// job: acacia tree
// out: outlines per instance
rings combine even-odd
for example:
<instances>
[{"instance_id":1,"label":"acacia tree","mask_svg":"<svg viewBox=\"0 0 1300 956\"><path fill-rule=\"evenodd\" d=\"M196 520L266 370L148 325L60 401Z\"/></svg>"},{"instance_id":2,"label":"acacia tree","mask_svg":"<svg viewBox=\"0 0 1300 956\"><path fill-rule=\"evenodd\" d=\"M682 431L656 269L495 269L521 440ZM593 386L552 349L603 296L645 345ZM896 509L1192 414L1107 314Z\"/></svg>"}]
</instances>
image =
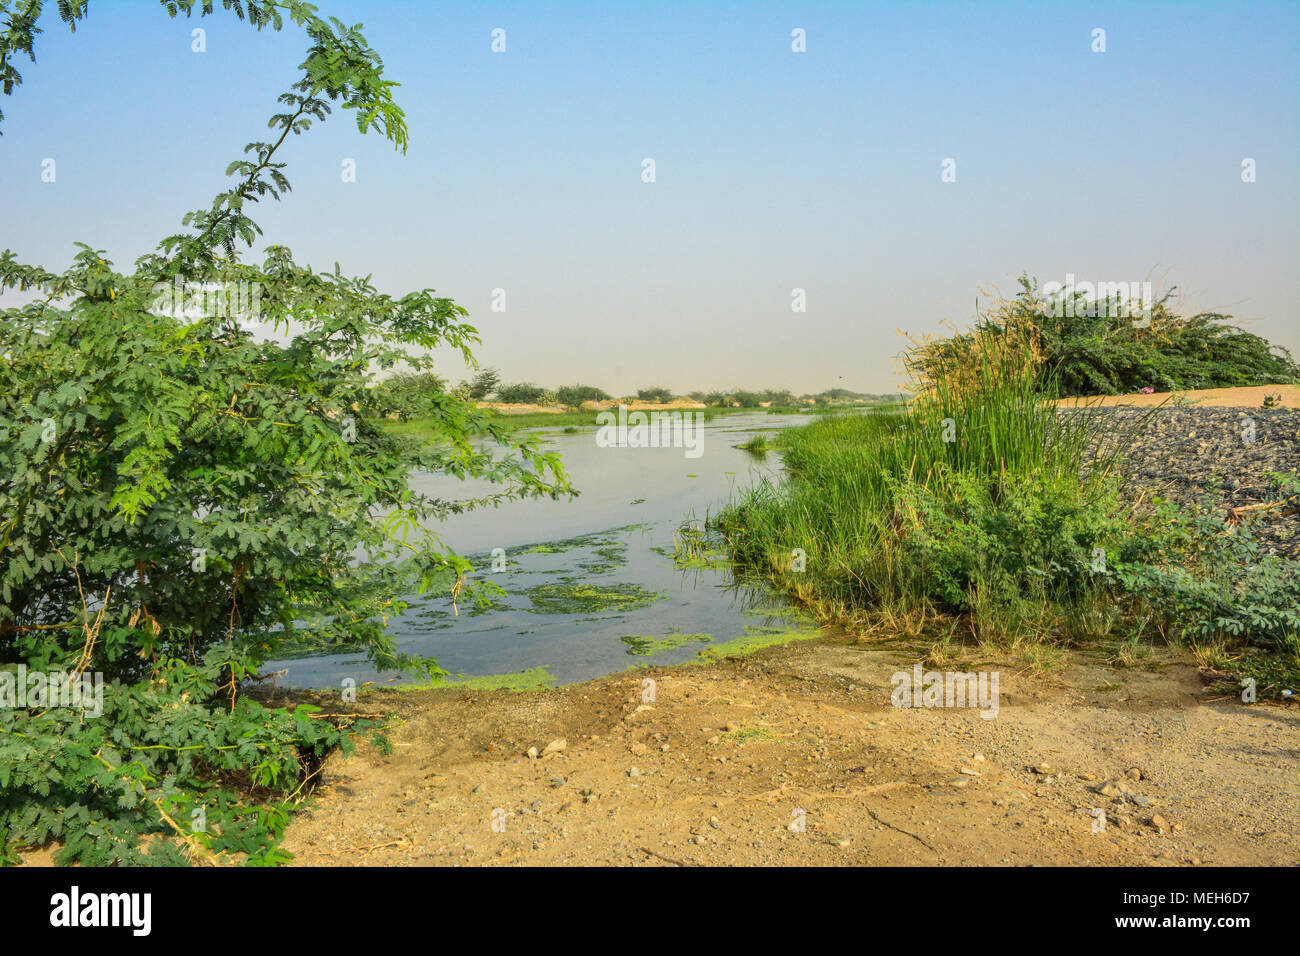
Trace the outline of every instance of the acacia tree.
<instances>
[{"instance_id":1,"label":"acacia tree","mask_svg":"<svg viewBox=\"0 0 1300 956\"><path fill-rule=\"evenodd\" d=\"M495 369L487 368L479 371L466 386L468 397L477 400L485 400L500 386L500 373Z\"/></svg>"},{"instance_id":2,"label":"acacia tree","mask_svg":"<svg viewBox=\"0 0 1300 956\"><path fill-rule=\"evenodd\" d=\"M434 661L400 655L384 625L412 590L442 589L452 601L490 599L491 586L474 582L471 565L426 530L447 514L523 496L572 494L559 458L502 431L471 402L445 389L415 390L434 438L398 441L377 425L386 401L375 377L397 366L426 373L434 346L452 345L471 365L478 336L464 309L427 288L394 299L365 279L297 264L288 248L271 244L256 265L240 255L262 234L245 210L264 198L278 199L290 189L276 151L339 105L354 112L360 132L377 131L404 152L408 131L379 58L356 28L317 17L309 4L226 1L223 5L259 28L291 19L311 40L299 81L280 96L271 141L251 143L227 171L236 182L124 272L102 252L82 243L70 269L57 274L0 253L0 290L27 291L33 300L0 316L0 669L105 674L109 679L101 718L67 707L0 708L0 860L55 836L64 842L61 860L98 864L160 859L277 862L285 857L276 847L294 797L325 753L368 725L343 716L265 708L239 691L264 661L302 639L363 646L375 666L441 674ZM443 500L412 491L407 479L412 468L495 481L500 491L471 499ZM20 81L10 63L16 51L31 53L39 2L10 13L0 43L0 79L7 94ZM59 12L74 28L88 4L60 1ZM172 2L167 11L210 14L212 3ZM247 327L250 316L269 324L277 335L258 340ZM198 833L189 824L196 812L208 821ZM496 451L469 438L490 435Z\"/></svg>"}]
</instances>

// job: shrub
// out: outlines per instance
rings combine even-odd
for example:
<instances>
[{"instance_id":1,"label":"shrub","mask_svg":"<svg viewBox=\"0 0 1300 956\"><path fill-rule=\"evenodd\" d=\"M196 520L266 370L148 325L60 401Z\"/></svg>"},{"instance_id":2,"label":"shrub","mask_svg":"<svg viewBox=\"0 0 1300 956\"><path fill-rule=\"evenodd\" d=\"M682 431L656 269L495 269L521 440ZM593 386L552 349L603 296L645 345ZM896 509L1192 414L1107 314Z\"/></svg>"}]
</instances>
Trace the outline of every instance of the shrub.
<instances>
[{"instance_id":1,"label":"shrub","mask_svg":"<svg viewBox=\"0 0 1300 956\"><path fill-rule=\"evenodd\" d=\"M496 392L496 397L499 402L510 404L537 404L547 390L540 386L529 383L518 383L499 387Z\"/></svg>"},{"instance_id":2,"label":"shrub","mask_svg":"<svg viewBox=\"0 0 1300 956\"><path fill-rule=\"evenodd\" d=\"M716 519L739 565L760 569L824 617L858 624L878 614L892 621L937 613L968 622L973 635L992 643L1103 637L1122 622L1131 636L1147 633L1151 621L1160 635L1201 645L1249 641L1276 652L1290 681L1300 670L1300 563L1260 553L1248 526L1229 529L1222 514L1162 507L1138 519L1117 497L1117 467L1133 432L1099 434L1100 422L1085 411L1061 414L1050 400L1059 390L1055 366L1044 356L1043 331L1012 303L997 312L1003 320L950 340L921 343L906 354L918 391L907 409L860 416L836 416L781 433L789 479L781 488L764 484L736 501ZM1274 476L1280 507L1300 508L1300 486L1293 476ZM805 551L804 571L792 567L793 548Z\"/></svg>"},{"instance_id":3,"label":"shrub","mask_svg":"<svg viewBox=\"0 0 1300 956\"><path fill-rule=\"evenodd\" d=\"M1248 522L1232 529L1220 512L1205 507L1191 511L1158 501L1151 546L1116 563L1115 573L1129 595L1147 605L1165 636L1196 644L1249 640L1278 651L1300 654L1300 563L1274 555L1262 555Z\"/></svg>"},{"instance_id":4,"label":"shrub","mask_svg":"<svg viewBox=\"0 0 1300 956\"><path fill-rule=\"evenodd\" d=\"M698 391L690 393L691 398L708 406L724 406L726 399L725 393L718 391Z\"/></svg>"},{"instance_id":5,"label":"shrub","mask_svg":"<svg viewBox=\"0 0 1300 956\"><path fill-rule=\"evenodd\" d=\"M1105 309L1088 309L1081 296L1075 296L1074 316L1065 315L1068 309L1039 294L1036 281L1022 275L1017 297L980 316L973 333L925 343L911 353L915 372L923 380L930 380L939 368L951 369L951 357L974 335L1011 335L1030 345L1025 358L1041 366L1053 390L1052 397L1135 393L1145 387L1167 391L1300 382L1300 369L1286 350L1228 323L1232 317L1216 313L1200 313L1184 319L1168 309L1173 290L1152 305L1149 324L1142 326L1115 304Z\"/></svg>"},{"instance_id":6,"label":"shrub","mask_svg":"<svg viewBox=\"0 0 1300 956\"><path fill-rule=\"evenodd\" d=\"M452 512L515 497L569 493L559 460L528 439L514 440L466 400L446 392L421 353L446 344L470 359L478 338L463 309L428 289L393 298L338 270L318 274L297 264L288 249L272 244L260 266L243 263L240 250L260 233L244 211L251 202L289 189L276 152L290 132L302 133L335 102L355 111L360 130L377 129L400 148L407 131L379 62L358 31L317 18L309 4L283 4L313 41L300 79L280 100L288 111L271 118L279 140L248 145L250 157L228 167L238 184L182 220L188 231L166 238L127 274L86 244L62 274L19 263L11 250L0 254L0 290L31 290L35 301L0 311L0 678L11 681L17 669L103 675L103 714L61 706L0 707L0 861L53 837L64 841L58 862L93 865L194 860L276 863L287 858L276 847L290 812L327 752L371 725L342 713L266 708L242 692L264 662L301 640L361 646L375 667L442 674L435 661L401 654L383 625L414 588L485 603L493 589L475 583L469 561L443 549L426 529ZM259 289L260 320L284 331L283 338L256 341L238 314L221 308L186 319L190 298L201 289L234 289ZM500 492L465 501L434 499L410 489L407 476L414 468L501 483ZM408 412L425 417L430 441L401 442L377 425L397 393ZM401 364L413 373L375 389L372 372ZM499 457L469 441L478 432L506 448Z\"/></svg>"},{"instance_id":7,"label":"shrub","mask_svg":"<svg viewBox=\"0 0 1300 956\"><path fill-rule=\"evenodd\" d=\"M579 384L560 387L556 394L559 404L572 407L579 407L586 402L597 402L609 400L610 396L604 391L596 387Z\"/></svg>"},{"instance_id":8,"label":"shrub","mask_svg":"<svg viewBox=\"0 0 1300 956\"><path fill-rule=\"evenodd\" d=\"M500 376L497 370L489 368L480 370L467 384L467 393L470 398L479 401L484 400L490 395L497 390L500 384Z\"/></svg>"},{"instance_id":9,"label":"shrub","mask_svg":"<svg viewBox=\"0 0 1300 956\"><path fill-rule=\"evenodd\" d=\"M368 397L369 408L377 415L404 421L410 420L412 410L426 406L430 397L444 392L448 383L431 371L398 373L378 383L372 388Z\"/></svg>"},{"instance_id":10,"label":"shrub","mask_svg":"<svg viewBox=\"0 0 1300 956\"><path fill-rule=\"evenodd\" d=\"M985 636L995 623L1008 638L1024 636L1015 622L1036 606L1040 623L1093 599L1096 582L1089 569L1094 547L1113 548L1127 531L1119 519L1114 477L1103 467L1091 467L1091 430L1084 416L1062 417L1048 401L1039 369L1021 359L1026 344L1010 336L975 335L943 355L952 368L936 368L907 410L860 416L834 416L782 434L789 481L782 487L762 486L724 511L717 522L739 562L772 571L777 582L828 617L852 621L877 610L899 615L942 611L979 616ZM796 548L806 552L806 571L793 572L789 555ZM1099 453L1113 456L1124 436L1118 436ZM1046 625L1038 624L1036 636L1046 636Z\"/></svg>"},{"instance_id":11,"label":"shrub","mask_svg":"<svg viewBox=\"0 0 1300 956\"><path fill-rule=\"evenodd\" d=\"M671 402L675 396L671 389L660 386L655 386L637 390L637 399L644 402L653 402L661 404Z\"/></svg>"}]
</instances>

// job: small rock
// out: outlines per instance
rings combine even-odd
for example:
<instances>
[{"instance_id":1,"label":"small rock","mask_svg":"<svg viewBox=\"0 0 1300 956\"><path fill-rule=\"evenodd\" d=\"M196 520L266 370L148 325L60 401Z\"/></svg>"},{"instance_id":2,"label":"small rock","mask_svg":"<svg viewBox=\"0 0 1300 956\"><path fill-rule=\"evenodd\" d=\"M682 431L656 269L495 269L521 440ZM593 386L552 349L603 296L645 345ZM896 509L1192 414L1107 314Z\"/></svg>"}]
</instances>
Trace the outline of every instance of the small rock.
<instances>
[{"instance_id":1,"label":"small rock","mask_svg":"<svg viewBox=\"0 0 1300 956\"><path fill-rule=\"evenodd\" d=\"M1154 814L1150 819L1150 825L1162 834L1170 832L1170 826L1163 816L1159 814Z\"/></svg>"},{"instance_id":2,"label":"small rock","mask_svg":"<svg viewBox=\"0 0 1300 956\"><path fill-rule=\"evenodd\" d=\"M557 738L546 745L543 751L543 755L554 753L565 750L567 746L567 738Z\"/></svg>"},{"instance_id":3,"label":"small rock","mask_svg":"<svg viewBox=\"0 0 1300 956\"><path fill-rule=\"evenodd\" d=\"M634 778L641 776L641 771L637 767L632 766L627 773L628 776Z\"/></svg>"},{"instance_id":4,"label":"small rock","mask_svg":"<svg viewBox=\"0 0 1300 956\"><path fill-rule=\"evenodd\" d=\"M1053 771L1049 764L1043 763L1032 767L1032 769L1035 774L1044 775L1051 775Z\"/></svg>"},{"instance_id":5,"label":"small rock","mask_svg":"<svg viewBox=\"0 0 1300 956\"><path fill-rule=\"evenodd\" d=\"M539 755L538 748L534 746L530 746L527 751L526 754L529 759L537 759Z\"/></svg>"}]
</instances>

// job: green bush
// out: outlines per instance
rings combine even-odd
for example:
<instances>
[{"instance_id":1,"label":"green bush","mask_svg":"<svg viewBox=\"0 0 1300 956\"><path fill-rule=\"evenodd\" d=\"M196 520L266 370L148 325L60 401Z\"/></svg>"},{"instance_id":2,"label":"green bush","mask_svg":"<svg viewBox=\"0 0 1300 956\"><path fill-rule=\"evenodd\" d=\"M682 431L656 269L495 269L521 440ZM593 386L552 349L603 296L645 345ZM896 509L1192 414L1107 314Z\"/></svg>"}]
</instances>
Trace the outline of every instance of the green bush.
<instances>
[{"instance_id":1,"label":"green bush","mask_svg":"<svg viewBox=\"0 0 1300 956\"><path fill-rule=\"evenodd\" d=\"M1189 512L1167 505L1137 517L1118 495L1119 468L1132 435L1147 422L1141 418L1121 432L1099 433L1104 422L1085 411L1062 415L1051 400L1061 390L1051 363L1033 360L1042 332L1014 303L972 334L916 347L905 356L916 378L917 396L904 410L830 417L781 434L788 480L779 487L767 484L743 495L715 519L740 567L756 568L825 618L858 625L876 618L925 620L932 615L968 622L974 636L996 643L1104 638L1119 628L1130 638L1147 634L1198 644L1253 642L1293 662L1292 676L1300 673L1300 562L1262 555L1248 527L1229 529L1221 512ZM1300 506L1300 487L1294 476L1275 476L1278 493L1286 507ZM803 550L802 569L791 557Z\"/></svg>"},{"instance_id":2,"label":"green bush","mask_svg":"<svg viewBox=\"0 0 1300 956\"><path fill-rule=\"evenodd\" d=\"M973 334L1014 335L1027 342L1026 360L1040 363L1053 389L1052 397L1128 394L1149 386L1158 392L1300 382L1300 370L1288 351L1230 324L1231 315L1200 313L1184 319L1168 309L1174 289L1153 304L1147 321L1125 315L1116 299L1107 308L1090 308L1078 294L1070 310L1059 299L1042 296L1035 280L1022 276L1016 298L981 316L973 333L927 343L912 355L921 379L928 380L947 366Z\"/></svg>"},{"instance_id":3,"label":"green bush","mask_svg":"<svg viewBox=\"0 0 1300 956\"><path fill-rule=\"evenodd\" d=\"M912 519L902 531L907 573L915 577L917 588L927 581L931 596L951 611L971 611L973 594L1008 601L1016 595L1036 594L1059 608L1090 602L1099 585L1096 550L1125 541L1127 527L1113 498L1084 498L1066 483L1042 480L1033 475L1002 489L996 500L988 484L965 474L956 476L942 496L910 482L900 482L896 502Z\"/></svg>"},{"instance_id":4,"label":"green bush","mask_svg":"<svg viewBox=\"0 0 1300 956\"><path fill-rule=\"evenodd\" d=\"M1015 622L1030 604L1038 608L1036 637L1047 637L1058 620L1096 598L1097 580L1091 572L1094 549L1115 547L1127 530L1119 515L1114 475L1103 466L1123 446L1123 435L1091 451L1094 434L1086 418L1058 416L1037 369L1022 360L1023 344L1008 336L981 335L947 354L952 367L942 370L905 410L831 417L781 434L788 480L782 487L763 486L739 499L716 520L739 563L769 571L778 584L828 618L856 622L872 614L908 615L938 613L978 615L984 632L1023 636ZM796 548L806 553L806 569L795 569L790 557Z\"/></svg>"},{"instance_id":5,"label":"green bush","mask_svg":"<svg viewBox=\"0 0 1300 956\"><path fill-rule=\"evenodd\" d=\"M519 383L499 387L496 392L496 397L499 402L509 404L542 404L542 399L550 393L544 387L529 383Z\"/></svg>"},{"instance_id":6,"label":"green bush","mask_svg":"<svg viewBox=\"0 0 1300 956\"><path fill-rule=\"evenodd\" d=\"M598 402L610 400L610 396L602 389L592 386L578 384L560 387L556 394L559 404L571 407L578 407L587 402Z\"/></svg>"},{"instance_id":7,"label":"green bush","mask_svg":"<svg viewBox=\"0 0 1300 956\"><path fill-rule=\"evenodd\" d=\"M431 396L444 392L448 382L430 371L398 373L378 383L372 388L368 397L368 406L377 415L402 421L410 420L412 410L427 406Z\"/></svg>"},{"instance_id":8,"label":"green bush","mask_svg":"<svg viewBox=\"0 0 1300 956\"><path fill-rule=\"evenodd\" d=\"M1192 511L1159 501L1150 544L1115 564L1115 573L1128 595L1146 605L1163 635L1195 644L1250 641L1277 651L1300 655L1300 563L1274 554L1262 555L1249 523L1232 528L1219 510L1205 507Z\"/></svg>"},{"instance_id":9,"label":"green bush","mask_svg":"<svg viewBox=\"0 0 1300 956\"><path fill-rule=\"evenodd\" d=\"M675 396L672 390L661 386L655 386L637 390L637 399L644 402L652 402L661 404L671 402Z\"/></svg>"},{"instance_id":10,"label":"green bush","mask_svg":"<svg viewBox=\"0 0 1300 956\"><path fill-rule=\"evenodd\" d=\"M721 406L725 405L727 395L719 391L697 391L690 393L689 397L708 406Z\"/></svg>"},{"instance_id":11,"label":"green bush","mask_svg":"<svg viewBox=\"0 0 1300 956\"><path fill-rule=\"evenodd\" d=\"M83 243L70 268L59 275L0 253L0 289L34 292L31 303L0 310L0 682L14 682L19 671L102 675L103 712L65 706L0 706L0 860L54 838L64 843L58 861L88 864L188 861L275 863L286 858L277 845L287 819L328 750L373 727L346 714L264 707L243 693L263 662L303 641L363 647L375 667L442 674L435 661L401 654L384 626L414 588L486 603L493 588L475 583L469 561L443 549L426 529L450 513L515 497L569 493L558 458L510 435L431 375L427 351L444 344L471 358L478 336L462 308L426 289L393 299L360 278L299 267L288 248L271 245L259 266L241 262L240 251L261 232L245 213L250 202L288 190L277 148L339 104L403 149L407 130L377 56L357 30L316 17L310 5L247 6L255 21L277 25L283 9L312 39L301 80L282 96L275 143L252 143L228 171L237 182L126 272ZM429 498L408 487L412 468L498 482L500 492L463 501ZM241 315L208 296L198 318L184 316L197 291L214 289L256 291L234 297L282 335L257 341ZM395 397L428 425L422 442L402 442L378 426ZM401 366L412 374L375 387L375 373ZM505 450L499 456L469 439L485 433Z\"/></svg>"},{"instance_id":12,"label":"green bush","mask_svg":"<svg viewBox=\"0 0 1300 956\"><path fill-rule=\"evenodd\" d=\"M489 368L478 371L466 385L467 394L469 398L480 401L484 400L500 387L500 376L497 370Z\"/></svg>"}]
</instances>

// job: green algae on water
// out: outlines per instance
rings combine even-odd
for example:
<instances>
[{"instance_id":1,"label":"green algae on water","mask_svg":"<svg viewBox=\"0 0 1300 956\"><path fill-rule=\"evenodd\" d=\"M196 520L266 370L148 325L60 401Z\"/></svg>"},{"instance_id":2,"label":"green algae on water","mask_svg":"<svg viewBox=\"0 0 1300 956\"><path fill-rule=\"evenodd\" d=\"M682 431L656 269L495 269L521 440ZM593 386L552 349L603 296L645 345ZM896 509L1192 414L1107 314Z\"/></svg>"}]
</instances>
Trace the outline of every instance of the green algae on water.
<instances>
[{"instance_id":1,"label":"green algae on water","mask_svg":"<svg viewBox=\"0 0 1300 956\"><path fill-rule=\"evenodd\" d=\"M743 656L767 647L816 638L820 635L820 627L809 617L807 623L800 626L785 627L749 625L745 627L745 634L728 641L701 650L699 655L707 659L716 660L732 656Z\"/></svg>"},{"instance_id":2,"label":"green algae on water","mask_svg":"<svg viewBox=\"0 0 1300 956\"><path fill-rule=\"evenodd\" d=\"M626 546L622 543L612 546L600 547L595 550L595 555L592 559L579 562L578 567L582 570L592 574L598 574L607 573L615 570L627 563L626 552Z\"/></svg>"},{"instance_id":3,"label":"green algae on water","mask_svg":"<svg viewBox=\"0 0 1300 956\"><path fill-rule=\"evenodd\" d=\"M533 554L558 554L580 548L625 548L627 543L619 539L619 535L638 530L645 532L648 527L643 523L637 523L564 539L537 543L521 549L512 549L512 553L520 555Z\"/></svg>"},{"instance_id":4,"label":"green algae on water","mask_svg":"<svg viewBox=\"0 0 1300 956\"><path fill-rule=\"evenodd\" d=\"M525 591L534 606L528 609L531 613L554 614L574 614L615 611L628 611L647 607L666 598L666 595L647 590L638 585L627 583L602 585L565 581L539 585Z\"/></svg>"},{"instance_id":5,"label":"green algae on water","mask_svg":"<svg viewBox=\"0 0 1300 956\"><path fill-rule=\"evenodd\" d=\"M649 549L673 560L678 569L719 569L730 567L732 563L729 552L722 548L709 547L699 548L674 548L659 546Z\"/></svg>"},{"instance_id":6,"label":"green algae on water","mask_svg":"<svg viewBox=\"0 0 1300 956\"><path fill-rule=\"evenodd\" d=\"M627 654L637 656L654 656L691 643L710 643L714 639L710 633L688 634L672 633L663 638L657 638L646 635L628 635L621 637L620 641L628 646Z\"/></svg>"},{"instance_id":7,"label":"green algae on water","mask_svg":"<svg viewBox=\"0 0 1300 956\"><path fill-rule=\"evenodd\" d=\"M399 685L397 689L401 691L410 691L447 688L451 689L460 688L485 691L498 689L519 692L542 689L554 686L557 680L549 671L545 664L519 672L491 675L455 675L430 683Z\"/></svg>"}]
</instances>

